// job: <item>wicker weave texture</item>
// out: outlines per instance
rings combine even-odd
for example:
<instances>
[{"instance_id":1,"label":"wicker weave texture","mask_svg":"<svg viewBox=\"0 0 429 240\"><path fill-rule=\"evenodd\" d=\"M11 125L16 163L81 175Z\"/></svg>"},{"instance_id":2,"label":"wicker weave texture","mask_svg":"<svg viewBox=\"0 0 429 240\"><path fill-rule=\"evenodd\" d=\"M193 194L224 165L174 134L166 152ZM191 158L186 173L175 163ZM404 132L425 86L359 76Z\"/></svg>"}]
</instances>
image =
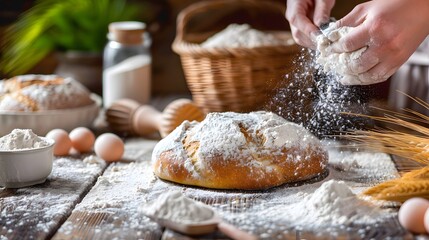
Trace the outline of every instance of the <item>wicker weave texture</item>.
<instances>
[{"instance_id":1,"label":"wicker weave texture","mask_svg":"<svg viewBox=\"0 0 429 240\"><path fill-rule=\"evenodd\" d=\"M271 9L275 14L284 14L284 6L272 2L256 0L219 0L215 1L205 1L194 4L182 11L178 17L177 34L173 46L173 50L180 55L188 87L196 104L206 112L218 112L225 111L246 112L264 109L264 105L274 93L279 82L283 80L283 76L291 71L293 59L299 51L298 45L281 45L250 48L239 47L233 48L220 47L212 48L204 48L199 44L207 39L207 34L196 35L192 34L192 42L187 41L188 37L185 30L187 22L195 14L215 9L219 9L243 7ZM277 31L272 33L285 41L289 41L292 37L289 31Z\"/></svg>"}]
</instances>

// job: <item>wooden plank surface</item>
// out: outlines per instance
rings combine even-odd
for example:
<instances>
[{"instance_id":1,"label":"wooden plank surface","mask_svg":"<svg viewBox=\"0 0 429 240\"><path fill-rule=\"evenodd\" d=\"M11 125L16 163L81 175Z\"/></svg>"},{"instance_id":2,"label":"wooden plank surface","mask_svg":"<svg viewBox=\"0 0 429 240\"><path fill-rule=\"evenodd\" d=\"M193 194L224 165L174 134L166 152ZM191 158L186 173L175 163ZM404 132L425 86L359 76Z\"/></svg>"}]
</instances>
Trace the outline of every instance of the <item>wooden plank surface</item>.
<instances>
[{"instance_id":1,"label":"wooden plank surface","mask_svg":"<svg viewBox=\"0 0 429 240\"><path fill-rule=\"evenodd\" d=\"M252 233L263 239L288 239L292 238L309 239L317 237L322 239L343 238L347 239L360 238L384 238L400 236L406 238L411 236L400 227L395 216L384 222L373 226L357 226L326 231L322 229L318 232L289 227L286 222L277 222L259 213L266 207L275 207L276 205L289 204L291 200L279 198L279 194L290 195L296 194L294 188L303 185L310 186L304 191L311 192L325 181L329 179L344 180L352 188L358 191L382 181L399 176L389 157L377 163L364 167L360 166L356 169L341 169L335 162L331 162L329 170L317 178L308 181L295 184L287 184L280 187L264 191L228 191L212 190L186 186L164 181L155 178L150 167L150 161L151 151L156 141L135 140L127 142L126 157L130 162L124 162L111 164L86 196L59 230L54 239L180 239L194 239L169 230L165 230L140 214L138 208L146 203L155 199L163 192L177 190L194 199L205 203L215 208L226 221L241 229ZM204 236L199 236L198 239L228 239L221 233L217 232ZM353 159L361 153L346 152L339 154L336 158ZM376 168L386 163L382 161L386 161L392 165L388 175ZM363 157L371 157L370 154Z\"/></svg>"},{"instance_id":2,"label":"wooden plank surface","mask_svg":"<svg viewBox=\"0 0 429 240\"><path fill-rule=\"evenodd\" d=\"M162 234L162 229L159 225L140 214L138 208L146 202L146 194L151 188L156 179L152 172L150 164L151 152L157 141L139 141L129 140L126 145L126 149L124 157L128 162L112 163L106 170L91 190L77 206L73 211L71 215L58 231L52 239L160 239Z\"/></svg>"},{"instance_id":3,"label":"wooden plank surface","mask_svg":"<svg viewBox=\"0 0 429 240\"><path fill-rule=\"evenodd\" d=\"M104 170L106 166L105 162L95 163L89 163L81 161L85 156L74 156L76 157L56 158L53 163L53 170L45 183L26 188L16 189L0 189L0 233L1 239L46 239L51 237L70 214L74 207L92 186L98 177Z\"/></svg>"},{"instance_id":4,"label":"wooden plank surface","mask_svg":"<svg viewBox=\"0 0 429 240\"><path fill-rule=\"evenodd\" d=\"M33 187L16 190L0 189L0 239L50 239L53 235L53 239L225 239L229 238L218 232L196 238L192 238L161 227L140 214L138 208L146 203L155 199L165 191L178 190L190 197L214 207L226 221L245 231L251 232L263 239L311 239L316 237L320 239L349 239L366 237L381 238L399 236L406 239L413 237L402 229L395 218L381 224L364 228L350 228L316 232L293 228L282 222L272 222L268 216L260 215L258 211L280 204L288 204L280 198L273 198L279 194L293 194L293 189L304 184L310 186L312 190L328 179L344 180L357 191L381 181L397 176L398 172L384 176L373 164L374 171L361 172L355 169L342 169L332 162L327 172L315 179L295 184L287 184L280 187L264 191L219 191L186 186L160 180L154 177L150 164L151 152L157 141L137 138L127 140L124 161L111 164L106 168L106 164L82 160L86 155L55 159L53 172L46 183ZM397 170L404 171L419 167L404 159L399 159L395 162ZM347 151L342 158L352 158L355 153Z\"/></svg>"},{"instance_id":5,"label":"wooden plank surface","mask_svg":"<svg viewBox=\"0 0 429 240\"><path fill-rule=\"evenodd\" d=\"M395 238L411 239L412 235L405 231L401 228L395 214L384 221L370 226L344 226L337 228L310 230L289 227L286 219L271 219L273 215L265 215L265 208L272 208L278 211L274 212L280 214L283 208L275 206L290 204L287 197L283 198L279 198L279 193L286 195L295 194L292 189L298 186L303 185L314 186L312 191L323 182L329 179L333 179L346 181L347 185L358 192L367 187L388 179L393 178L398 176L397 172L389 175L384 175L382 168L377 171L377 166L381 167L385 162L373 162L371 166L367 166L367 171L359 171L366 167L360 166L354 169L340 169L335 162L330 162L329 173L311 181L302 182L297 184L288 184L272 189L266 191L252 192L228 191L216 191L191 187L186 187L162 181L155 182L154 187L149 194L156 194L162 192L173 190L180 190L187 196L210 205L216 209L225 220L241 229L252 233L262 239L363 239L368 239L372 238L376 239ZM348 151L341 153L338 157L345 160L356 158L369 157L372 155L365 155L358 157L360 152L353 152ZM162 239L189 239L189 237L168 230L164 232ZM201 238L223 239L224 237L218 233L217 234ZM374 161L381 160L378 156Z\"/></svg>"}]
</instances>

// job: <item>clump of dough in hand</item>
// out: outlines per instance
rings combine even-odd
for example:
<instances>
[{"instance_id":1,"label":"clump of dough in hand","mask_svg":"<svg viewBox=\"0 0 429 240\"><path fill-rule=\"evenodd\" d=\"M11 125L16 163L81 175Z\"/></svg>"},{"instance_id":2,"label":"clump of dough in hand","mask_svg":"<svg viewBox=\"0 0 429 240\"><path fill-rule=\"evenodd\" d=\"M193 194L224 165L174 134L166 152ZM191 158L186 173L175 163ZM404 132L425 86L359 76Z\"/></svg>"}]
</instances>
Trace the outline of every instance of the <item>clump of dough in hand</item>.
<instances>
[{"instance_id":1,"label":"clump of dough in hand","mask_svg":"<svg viewBox=\"0 0 429 240\"><path fill-rule=\"evenodd\" d=\"M369 84L362 79L363 75L353 71L350 67L352 65L359 64L358 60L363 52L368 48L364 47L352 52L348 52L338 53L333 52L329 46L333 43L337 41L349 33L354 27L344 27L336 28L335 23L331 23L328 28L323 31L327 34L320 34L316 39L317 45L317 49L320 53L316 61L322 66L324 72L332 72L341 76L340 82L344 85L356 85Z\"/></svg>"}]
</instances>

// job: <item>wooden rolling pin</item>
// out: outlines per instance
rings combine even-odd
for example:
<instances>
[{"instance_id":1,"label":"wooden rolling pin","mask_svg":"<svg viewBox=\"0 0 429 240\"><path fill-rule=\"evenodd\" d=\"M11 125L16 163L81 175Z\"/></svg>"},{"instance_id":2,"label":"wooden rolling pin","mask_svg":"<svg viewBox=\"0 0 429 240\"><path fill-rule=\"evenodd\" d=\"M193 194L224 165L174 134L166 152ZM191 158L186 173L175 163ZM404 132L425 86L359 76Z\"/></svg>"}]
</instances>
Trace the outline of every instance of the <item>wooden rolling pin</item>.
<instances>
[{"instance_id":1,"label":"wooden rolling pin","mask_svg":"<svg viewBox=\"0 0 429 240\"><path fill-rule=\"evenodd\" d=\"M130 133L134 135L146 136L152 134L158 130L162 138L165 137L185 120L193 121L191 120L201 121L204 119L205 115L190 99L177 99L166 106L163 112L160 112L154 108L148 105L141 105L136 101L129 99L120 99L112 104L106 111L106 119L113 131L125 133Z\"/></svg>"}]
</instances>

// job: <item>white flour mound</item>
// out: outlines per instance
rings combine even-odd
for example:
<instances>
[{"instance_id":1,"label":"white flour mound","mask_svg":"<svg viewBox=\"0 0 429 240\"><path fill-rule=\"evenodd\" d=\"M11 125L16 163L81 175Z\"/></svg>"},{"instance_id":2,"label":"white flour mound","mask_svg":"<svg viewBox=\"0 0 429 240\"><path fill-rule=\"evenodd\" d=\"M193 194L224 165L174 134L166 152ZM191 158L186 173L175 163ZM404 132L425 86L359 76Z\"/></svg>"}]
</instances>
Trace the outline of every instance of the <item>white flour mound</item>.
<instances>
[{"instance_id":1,"label":"white flour mound","mask_svg":"<svg viewBox=\"0 0 429 240\"><path fill-rule=\"evenodd\" d=\"M343 181L330 180L325 182L312 194L305 196L303 200L289 206L290 210L288 213L291 220L296 224L302 223L303 226L309 223L321 226L326 225L333 226L354 223L365 223L367 224L372 222L384 214L377 207L369 205L369 203L359 199Z\"/></svg>"},{"instance_id":2,"label":"white flour mound","mask_svg":"<svg viewBox=\"0 0 429 240\"><path fill-rule=\"evenodd\" d=\"M144 206L141 210L144 214L155 217L159 219L165 219L177 222L182 222L193 223L207 220L213 217L213 211L207 206L199 202L197 202L183 195L178 191L172 191L160 195L157 200L153 201L150 205Z\"/></svg>"},{"instance_id":3,"label":"white flour mound","mask_svg":"<svg viewBox=\"0 0 429 240\"><path fill-rule=\"evenodd\" d=\"M224 47L245 47L250 48L263 46L282 45L290 45L294 44L294 40L285 41L275 37L274 35L267 33L251 28L251 26L247 24L230 24L228 27L209 38L200 45L205 48Z\"/></svg>"},{"instance_id":4,"label":"white flour mound","mask_svg":"<svg viewBox=\"0 0 429 240\"><path fill-rule=\"evenodd\" d=\"M7 151L15 150L30 149L39 148L44 147L49 145L50 144L35 134L33 133L31 129L14 129L11 133L0 138L0 150Z\"/></svg>"},{"instance_id":5,"label":"white flour mound","mask_svg":"<svg viewBox=\"0 0 429 240\"><path fill-rule=\"evenodd\" d=\"M352 52L340 53L336 53L331 51L329 47L331 43L336 42L348 34L353 28L351 27L345 27L335 28L335 23L331 23L329 27L325 31L327 35L321 34L316 38L317 44L317 49L320 53L316 61L323 67L323 71L327 73L331 71L339 75L343 76L340 80L341 83L345 85L360 85L365 83L359 77L359 73L354 72L349 66L354 64L358 64L357 60L358 60L367 47L364 47Z\"/></svg>"}]
</instances>

